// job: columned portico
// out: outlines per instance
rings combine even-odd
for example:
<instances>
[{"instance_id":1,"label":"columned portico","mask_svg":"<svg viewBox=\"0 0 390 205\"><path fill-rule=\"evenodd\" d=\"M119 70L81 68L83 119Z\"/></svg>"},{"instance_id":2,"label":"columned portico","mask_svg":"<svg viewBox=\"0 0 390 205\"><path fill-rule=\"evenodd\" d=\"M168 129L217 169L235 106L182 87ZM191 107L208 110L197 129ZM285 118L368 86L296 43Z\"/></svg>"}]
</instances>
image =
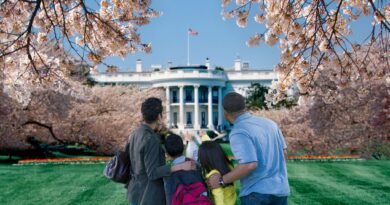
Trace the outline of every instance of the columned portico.
<instances>
[{"instance_id":1,"label":"columned portico","mask_svg":"<svg viewBox=\"0 0 390 205\"><path fill-rule=\"evenodd\" d=\"M182 86L179 86L179 129L184 130L184 124L185 126L184 117L184 86L180 85Z\"/></svg>"},{"instance_id":2,"label":"columned portico","mask_svg":"<svg viewBox=\"0 0 390 205\"><path fill-rule=\"evenodd\" d=\"M208 89L208 128L210 129L214 129L213 122L213 112L212 105L213 107L212 100L212 86L209 86Z\"/></svg>"},{"instance_id":3,"label":"columned portico","mask_svg":"<svg viewBox=\"0 0 390 205\"><path fill-rule=\"evenodd\" d=\"M170 107L171 107L170 104L170 90L169 86L167 86L165 87L166 91L166 109L165 114L166 112L166 118L167 128L170 128L171 126L171 118L170 114L171 116Z\"/></svg>"},{"instance_id":4,"label":"columned portico","mask_svg":"<svg viewBox=\"0 0 390 205\"><path fill-rule=\"evenodd\" d=\"M241 68L234 71L230 70L222 71L212 69L208 66L175 66L177 67L168 66L167 69L153 72L145 71L141 69L137 69L138 72L118 73L113 74L109 73L105 73L91 72L90 76L101 86L110 85L136 85L143 89L151 87L161 88L165 89L166 94L166 104L164 110L166 124L169 129L178 134L188 131L188 132L199 133L198 131L208 129L213 129L224 130L224 127L228 125L224 119L222 100L224 94L233 91L242 92L254 82L270 85L273 80L277 80L278 76L275 72L260 70L248 70L242 71Z\"/></svg>"},{"instance_id":5,"label":"columned portico","mask_svg":"<svg viewBox=\"0 0 390 205\"><path fill-rule=\"evenodd\" d=\"M223 121L223 116L222 101L222 88L220 87L218 87L218 125L218 129L222 129Z\"/></svg>"},{"instance_id":6,"label":"columned portico","mask_svg":"<svg viewBox=\"0 0 390 205\"><path fill-rule=\"evenodd\" d=\"M199 120L199 85L195 85L194 88L194 119L195 117L194 124L194 128L195 130L199 130L200 129Z\"/></svg>"}]
</instances>

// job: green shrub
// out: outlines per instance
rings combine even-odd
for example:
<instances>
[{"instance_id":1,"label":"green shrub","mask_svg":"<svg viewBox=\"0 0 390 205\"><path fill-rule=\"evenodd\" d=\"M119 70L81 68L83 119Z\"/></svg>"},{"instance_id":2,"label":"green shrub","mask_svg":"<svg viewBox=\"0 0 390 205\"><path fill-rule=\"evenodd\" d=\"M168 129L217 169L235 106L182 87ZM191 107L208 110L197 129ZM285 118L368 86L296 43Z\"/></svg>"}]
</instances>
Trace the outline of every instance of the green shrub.
<instances>
[{"instance_id":1,"label":"green shrub","mask_svg":"<svg viewBox=\"0 0 390 205\"><path fill-rule=\"evenodd\" d=\"M363 157L370 159L383 160L385 160L390 159L390 142L388 141L384 141L377 139L372 139L374 140L370 140L363 148Z\"/></svg>"}]
</instances>

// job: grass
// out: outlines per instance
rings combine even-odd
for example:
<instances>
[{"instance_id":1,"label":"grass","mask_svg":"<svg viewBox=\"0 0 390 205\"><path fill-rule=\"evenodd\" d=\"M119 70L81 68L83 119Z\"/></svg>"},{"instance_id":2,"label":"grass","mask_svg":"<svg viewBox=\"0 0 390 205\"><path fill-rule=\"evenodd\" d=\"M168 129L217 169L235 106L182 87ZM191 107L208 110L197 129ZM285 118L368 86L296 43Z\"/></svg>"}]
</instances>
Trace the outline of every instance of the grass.
<instances>
[{"instance_id":1,"label":"grass","mask_svg":"<svg viewBox=\"0 0 390 205\"><path fill-rule=\"evenodd\" d=\"M291 191L291 195L289 198L289 204L313 204L332 205L337 204L341 205L348 204L388 204L390 197L390 161L357 161L353 162L323 162L319 163L313 162L292 162L288 163L288 168L289 180Z\"/></svg>"},{"instance_id":2,"label":"grass","mask_svg":"<svg viewBox=\"0 0 390 205\"><path fill-rule=\"evenodd\" d=\"M112 205L127 204L125 197L126 190L121 185L111 182L103 177L102 172L104 164L88 164L86 165L48 165L26 166L20 166L0 165L0 180L2 185L0 187L0 204L13 205L31 205L35 204L44 205L54 204L58 205L67 204L108 204Z\"/></svg>"},{"instance_id":3,"label":"grass","mask_svg":"<svg viewBox=\"0 0 390 205\"><path fill-rule=\"evenodd\" d=\"M111 182L102 176L102 171L105 164L88 164L82 165L46 165L22 166L0 165L0 204L13 205L30 205L34 204L44 205L54 204L58 205L67 204L83 204L116 205L127 204L126 199L126 191L122 185ZM313 205L320 204L324 205L347 204L387 204L390 197L390 161L362 161L344 162L288 162L288 171L291 190L291 194L289 198L289 204L308 204Z\"/></svg>"}]
</instances>

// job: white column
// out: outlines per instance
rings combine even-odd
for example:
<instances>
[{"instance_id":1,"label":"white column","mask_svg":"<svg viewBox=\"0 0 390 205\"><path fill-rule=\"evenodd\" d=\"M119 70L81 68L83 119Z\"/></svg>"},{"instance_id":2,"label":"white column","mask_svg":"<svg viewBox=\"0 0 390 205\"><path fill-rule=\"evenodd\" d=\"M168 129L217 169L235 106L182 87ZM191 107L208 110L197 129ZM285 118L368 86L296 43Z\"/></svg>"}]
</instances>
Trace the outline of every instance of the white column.
<instances>
[{"instance_id":1,"label":"white column","mask_svg":"<svg viewBox=\"0 0 390 205\"><path fill-rule=\"evenodd\" d=\"M210 85L208 88L208 128L210 129L214 129L212 117L213 113L211 112L213 112L212 105L213 105L212 102L212 88Z\"/></svg>"},{"instance_id":2,"label":"white column","mask_svg":"<svg viewBox=\"0 0 390 205\"><path fill-rule=\"evenodd\" d=\"M184 123L185 125L184 120L184 86L179 86L179 129L183 130L184 128Z\"/></svg>"},{"instance_id":3,"label":"white column","mask_svg":"<svg viewBox=\"0 0 390 205\"><path fill-rule=\"evenodd\" d=\"M170 90L169 86L167 86L165 87L166 91L166 113L165 111L166 115L166 120L168 130L170 127L171 129L171 120L170 105Z\"/></svg>"},{"instance_id":4,"label":"white column","mask_svg":"<svg viewBox=\"0 0 390 205\"><path fill-rule=\"evenodd\" d=\"M222 87L218 87L218 126L221 130L222 128L223 120L223 116L222 101Z\"/></svg>"},{"instance_id":5,"label":"white column","mask_svg":"<svg viewBox=\"0 0 390 205\"><path fill-rule=\"evenodd\" d=\"M195 85L194 88L194 128L195 130L199 130L200 129L199 122L199 85Z\"/></svg>"}]
</instances>

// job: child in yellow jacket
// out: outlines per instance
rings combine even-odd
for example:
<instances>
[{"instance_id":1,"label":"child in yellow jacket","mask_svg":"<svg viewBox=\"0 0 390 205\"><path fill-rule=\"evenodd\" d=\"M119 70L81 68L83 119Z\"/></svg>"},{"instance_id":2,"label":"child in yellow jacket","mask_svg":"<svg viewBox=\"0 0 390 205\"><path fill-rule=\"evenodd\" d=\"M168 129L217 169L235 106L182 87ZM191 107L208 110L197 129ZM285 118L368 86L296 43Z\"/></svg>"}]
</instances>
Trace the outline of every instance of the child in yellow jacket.
<instances>
[{"instance_id":1,"label":"child in yellow jacket","mask_svg":"<svg viewBox=\"0 0 390 205\"><path fill-rule=\"evenodd\" d=\"M222 149L219 144L213 141L205 141L200 145L198 153L198 158L202 167L202 169L206 172L205 176L206 180L213 174L218 173L222 176L227 173L231 171L232 165L224 153ZM234 184L227 184L226 186L217 188L211 190L213 200L215 205L234 205L236 201L237 197Z\"/></svg>"}]
</instances>

